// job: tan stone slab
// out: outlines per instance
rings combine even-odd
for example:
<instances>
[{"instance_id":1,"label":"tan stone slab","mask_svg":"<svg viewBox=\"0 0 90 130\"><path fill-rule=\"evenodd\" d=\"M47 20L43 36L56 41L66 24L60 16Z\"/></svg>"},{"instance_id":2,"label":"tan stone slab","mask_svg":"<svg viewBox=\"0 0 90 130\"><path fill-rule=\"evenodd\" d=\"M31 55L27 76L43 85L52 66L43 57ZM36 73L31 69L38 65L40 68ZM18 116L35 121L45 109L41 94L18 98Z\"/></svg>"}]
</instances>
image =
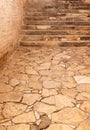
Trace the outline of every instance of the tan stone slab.
<instances>
[{"instance_id":1,"label":"tan stone slab","mask_svg":"<svg viewBox=\"0 0 90 130\"><path fill-rule=\"evenodd\" d=\"M76 85L76 83L73 77L69 77L65 78L64 79L62 83L64 87L69 88L74 88ZM67 80L65 81L64 82L65 79Z\"/></svg>"},{"instance_id":2,"label":"tan stone slab","mask_svg":"<svg viewBox=\"0 0 90 130\"><path fill-rule=\"evenodd\" d=\"M39 67L36 68L39 70L46 70L50 69L51 63L49 62L41 64Z\"/></svg>"},{"instance_id":3,"label":"tan stone slab","mask_svg":"<svg viewBox=\"0 0 90 130\"><path fill-rule=\"evenodd\" d=\"M74 76L75 81L79 84L82 84L87 83L85 84L90 84L90 77L83 75L77 75L79 76Z\"/></svg>"},{"instance_id":4,"label":"tan stone slab","mask_svg":"<svg viewBox=\"0 0 90 130\"><path fill-rule=\"evenodd\" d=\"M12 118L12 117L20 114L25 111L25 110L27 106L19 103L6 103L4 106L4 108L2 112L5 118Z\"/></svg>"},{"instance_id":5,"label":"tan stone slab","mask_svg":"<svg viewBox=\"0 0 90 130\"><path fill-rule=\"evenodd\" d=\"M90 84L83 83L85 84L80 84L77 86L77 90L81 92L86 92L90 93Z\"/></svg>"},{"instance_id":6,"label":"tan stone slab","mask_svg":"<svg viewBox=\"0 0 90 130\"><path fill-rule=\"evenodd\" d=\"M2 116L0 113L0 122L4 120L3 114Z\"/></svg>"},{"instance_id":7,"label":"tan stone slab","mask_svg":"<svg viewBox=\"0 0 90 130\"><path fill-rule=\"evenodd\" d=\"M14 87L20 84L20 81L18 79L14 78L10 80L9 84Z\"/></svg>"},{"instance_id":8,"label":"tan stone slab","mask_svg":"<svg viewBox=\"0 0 90 130\"><path fill-rule=\"evenodd\" d=\"M89 0L85 0L86 3L90 4L90 1Z\"/></svg>"},{"instance_id":9,"label":"tan stone slab","mask_svg":"<svg viewBox=\"0 0 90 130\"><path fill-rule=\"evenodd\" d=\"M30 81L29 86L29 88L39 90L43 89L42 88L42 84L38 81Z\"/></svg>"},{"instance_id":10,"label":"tan stone slab","mask_svg":"<svg viewBox=\"0 0 90 130\"><path fill-rule=\"evenodd\" d=\"M34 125L31 125L30 129L31 128L30 130L38 130L38 126Z\"/></svg>"},{"instance_id":11,"label":"tan stone slab","mask_svg":"<svg viewBox=\"0 0 90 130\"><path fill-rule=\"evenodd\" d=\"M40 113L44 113L48 114L52 113L57 110L59 109L55 106L49 105L44 103L38 102L34 104L34 110Z\"/></svg>"},{"instance_id":12,"label":"tan stone slab","mask_svg":"<svg viewBox=\"0 0 90 130\"><path fill-rule=\"evenodd\" d=\"M88 119L82 122L76 130L90 130L90 118L88 118Z\"/></svg>"},{"instance_id":13,"label":"tan stone slab","mask_svg":"<svg viewBox=\"0 0 90 130\"><path fill-rule=\"evenodd\" d=\"M63 109L60 111L52 114L52 121L55 122L59 123L63 123L71 125L75 125L76 126L88 117L88 115L79 109L77 108L66 108L64 109Z\"/></svg>"},{"instance_id":14,"label":"tan stone slab","mask_svg":"<svg viewBox=\"0 0 90 130\"><path fill-rule=\"evenodd\" d=\"M6 130L6 128L5 127L0 125L0 130Z\"/></svg>"},{"instance_id":15,"label":"tan stone slab","mask_svg":"<svg viewBox=\"0 0 90 130\"><path fill-rule=\"evenodd\" d=\"M86 100L90 100L90 93L84 92L81 93L80 92L76 98L78 100L85 101Z\"/></svg>"},{"instance_id":16,"label":"tan stone slab","mask_svg":"<svg viewBox=\"0 0 90 130\"><path fill-rule=\"evenodd\" d=\"M25 72L30 75L38 75L38 72L32 68L28 66L27 65Z\"/></svg>"},{"instance_id":17,"label":"tan stone slab","mask_svg":"<svg viewBox=\"0 0 90 130\"><path fill-rule=\"evenodd\" d=\"M42 92L42 96L45 97L55 95L57 95L57 91L54 89L44 89L43 87Z\"/></svg>"},{"instance_id":18,"label":"tan stone slab","mask_svg":"<svg viewBox=\"0 0 90 130\"><path fill-rule=\"evenodd\" d=\"M65 124L59 124L55 123L57 124L51 124L50 127L49 127L45 130L72 130L74 129Z\"/></svg>"},{"instance_id":19,"label":"tan stone slab","mask_svg":"<svg viewBox=\"0 0 90 130\"><path fill-rule=\"evenodd\" d=\"M80 107L81 109L82 110L86 112L90 113L90 101L84 101L81 105Z\"/></svg>"},{"instance_id":20,"label":"tan stone slab","mask_svg":"<svg viewBox=\"0 0 90 130\"><path fill-rule=\"evenodd\" d=\"M31 112L20 114L22 115L19 115L12 119L13 122L16 123L31 123L36 121L35 116L32 110Z\"/></svg>"},{"instance_id":21,"label":"tan stone slab","mask_svg":"<svg viewBox=\"0 0 90 130\"><path fill-rule=\"evenodd\" d=\"M72 89L61 89L61 93L64 95L74 98L75 98L78 93L78 92Z\"/></svg>"},{"instance_id":22,"label":"tan stone slab","mask_svg":"<svg viewBox=\"0 0 90 130\"><path fill-rule=\"evenodd\" d=\"M9 92L13 90L13 89L14 88L9 85L2 83L0 83L0 93L5 93Z\"/></svg>"},{"instance_id":23,"label":"tan stone slab","mask_svg":"<svg viewBox=\"0 0 90 130\"><path fill-rule=\"evenodd\" d=\"M10 92L8 93L4 94L6 93L2 94L0 94L0 100L1 104L3 102L9 102L7 101L14 102L19 102L21 99L23 94L20 92Z\"/></svg>"},{"instance_id":24,"label":"tan stone slab","mask_svg":"<svg viewBox=\"0 0 90 130\"><path fill-rule=\"evenodd\" d=\"M58 94L60 95L56 95L55 98L56 106L61 109L61 108L66 107L73 107L75 102L75 100L74 99L69 97L70 96L64 96L66 95Z\"/></svg>"},{"instance_id":25,"label":"tan stone slab","mask_svg":"<svg viewBox=\"0 0 90 130\"><path fill-rule=\"evenodd\" d=\"M90 74L90 65L89 67L87 66L88 67L79 71L81 74Z\"/></svg>"},{"instance_id":26,"label":"tan stone slab","mask_svg":"<svg viewBox=\"0 0 90 130\"><path fill-rule=\"evenodd\" d=\"M44 88L48 89L59 88L61 84L52 80L47 80L43 82L43 84Z\"/></svg>"},{"instance_id":27,"label":"tan stone slab","mask_svg":"<svg viewBox=\"0 0 90 130\"><path fill-rule=\"evenodd\" d=\"M8 130L30 130L30 125L24 124L17 124L19 125L8 126L7 129Z\"/></svg>"},{"instance_id":28,"label":"tan stone slab","mask_svg":"<svg viewBox=\"0 0 90 130\"><path fill-rule=\"evenodd\" d=\"M31 105L35 103L41 96L38 94L24 94L23 97L22 103L24 103L28 105Z\"/></svg>"},{"instance_id":29,"label":"tan stone slab","mask_svg":"<svg viewBox=\"0 0 90 130\"><path fill-rule=\"evenodd\" d=\"M55 97L54 96L50 96L50 97L45 98L42 100L40 101L51 105L55 105L56 104Z\"/></svg>"},{"instance_id":30,"label":"tan stone slab","mask_svg":"<svg viewBox=\"0 0 90 130\"><path fill-rule=\"evenodd\" d=\"M1 114L3 104L0 104L0 112Z\"/></svg>"}]
</instances>

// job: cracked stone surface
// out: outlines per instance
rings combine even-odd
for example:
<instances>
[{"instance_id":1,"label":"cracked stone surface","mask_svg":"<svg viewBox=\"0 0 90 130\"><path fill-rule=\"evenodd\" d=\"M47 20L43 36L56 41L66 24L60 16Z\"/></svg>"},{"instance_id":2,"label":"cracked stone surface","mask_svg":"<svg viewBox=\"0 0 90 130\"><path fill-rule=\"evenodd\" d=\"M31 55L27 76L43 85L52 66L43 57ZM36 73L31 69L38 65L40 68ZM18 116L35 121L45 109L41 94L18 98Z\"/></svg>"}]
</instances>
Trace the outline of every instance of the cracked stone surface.
<instances>
[{"instance_id":1,"label":"cracked stone surface","mask_svg":"<svg viewBox=\"0 0 90 130\"><path fill-rule=\"evenodd\" d=\"M40 48L36 47L21 47L17 49L15 54L11 57L10 62L8 62L0 75L0 130L90 130L90 61L90 48L86 47L81 47L77 48L75 47L69 48L71 47L50 48L44 47Z\"/></svg>"}]
</instances>

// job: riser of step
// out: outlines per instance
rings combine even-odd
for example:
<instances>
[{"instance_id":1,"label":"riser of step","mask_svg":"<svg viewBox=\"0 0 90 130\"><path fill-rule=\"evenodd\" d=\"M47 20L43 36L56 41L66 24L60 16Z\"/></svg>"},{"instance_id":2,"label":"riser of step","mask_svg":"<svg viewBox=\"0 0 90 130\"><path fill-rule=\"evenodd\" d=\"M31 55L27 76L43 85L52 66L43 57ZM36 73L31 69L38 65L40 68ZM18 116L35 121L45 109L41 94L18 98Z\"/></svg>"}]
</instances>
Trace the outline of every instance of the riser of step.
<instances>
[{"instance_id":1,"label":"riser of step","mask_svg":"<svg viewBox=\"0 0 90 130\"><path fill-rule=\"evenodd\" d=\"M56 25L60 26L67 25L73 25L76 26L74 25L79 26L90 26L90 22L85 21L87 22L75 21L62 21L64 22L60 21L47 21L43 20L41 21L35 21L27 22L29 21L25 22L24 23L24 24L29 25L35 24L36 25Z\"/></svg>"},{"instance_id":2,"label":"riser of step","mask_svg":"<svg viewBox=\"0 0 90 130\"><path fill-rule=\"evenodd\" d=\"M90 27L88 26L64 26L52 25L54 26L48 25L23 25L22 28L24 30L90 30Z\"/></svg>"},{"instance_id":3,"label":"riser of step","mask_svg":"<svg viewBox=\"0 0 90 130\"><path fill-rule=\"evenodd\" d=\"M53 17L58 18L59 17L64 18L62 17L68 18L68 17L72 18L76 17L80 18L78 17L90 17L90 12L87 13L85 12L73 13L75 12L69 13L70 12L64 13L58 13L54 16L48 13L49 14L47 14L43 12L42 11L40 15L40 13L38 14L37 12L37 15L33 15L31 12L30 15L25 15L25 18L34 18L35 16L41 18Z\"/></svg>"},{"instance_id":4,"label":"riser of step","mask_svg":"<svg viewBox=\"0 0 90 130\"><path fill-rule=\"evenodd\" d=\"M53 11L48 10L50 11L36 11L34 12L30 11L32 12L29 11L25 12L25 15L35 16L40 15L46 15L51 16L49 15L54 16L56 15L57 17L57 14L61 14L65 13L63 14L72 13L70 14L75 13L83 13L81 12L90 14L90 10L85 9L87 10L85 10L81 9L83 10L79 10L75 9L77 10L71 9L73 10L69 9L59 9L55 11L51 10Z\"/></svg>"},{"instance_id":5,"label":"riser of step","mask_svg":"<svg viewBox=\"0 0 90 130\"><path fill-rule=\"evenodd\" d=\"M32 42L28 41L30 42L26 41L22 41L21 40L20 45L27 46L90 46L90 40L89 42L83 41L84 42L76 41L78 42L74 41L69 41L65 42L57 41L30 41Z\"/></svg>"},{"instance_id":6,"label":"riser of step","mask_svg":"<svg viewBox=\"0 0 90 130\"><path fill-rule=\"evenodd\" d=\"M29 35L90 35L90 31L86 30L86 31L79 30L77 31L71 30L73 31L67 30L41 30L43 31L39 30L24 30L23 29L22 34Z\"/></svg>"},{"instance_id":7,"label":"riser of step","mask_svg":"<svg viewBox=\"0 0 90 130\"><path fill-rule=\"evenodd\" d=\"M44 20L48 21L47 20L51 21L55 21L58 20L56 21L61 20L63 22L68 21L66 22L71 21L81 21L86 22L84 21L90 22L90 17L86 16L82 16L74 17L75 16L71 17L73 16L69 17L62 17L58 16L60 17L38 17L26 18L25 17L24 22L32 22L32 21L36 22L36 19L38 21L42 20L40 21Z\"/></svg>"},{"instance_id":8,"label":"riser of step","mask_svg":"<svg viewBox=\"0 0 90 130\"><path fill-rule=\"evenodd\" d=\"M73 9L75 11L77 9L78 10L82 10L82 8L80 9L79 7L85 7L83 11L87 10L88 12L90 10L90 4L89 4L86 6L81 6L78 4L75 6L73 5L72 7L71 3L67 5L69 6L68 7L67 9L65 5L61 5L61 3L59 6L59 3L56 7L54 6L51 8L52 7L48 8L50 7L42 8L36 8L38 7L34 8L29 8L31 7L24 9L26 12L46 12L48 10L52 11L53 10L57 11L56 10L58 11L59 10L64 10L62 9L66 10L64 11L69 10L69 12L71 8L73 12ZM74 7L75 7L77 8L75 9ZM87 7L87 8L86 9L86 7ZM88 9L89 7L89 10Z\"/></svg>"},{"instance_id":9,"label":"riser of step","mask_svg":"<svg viewBox=\"0 0 90 130\"><path fill-rule=\"evenodd\" d=\"M73 35L75 36L69 35L62 36L60 35L48 35L50 36L46 35L32 35L28 36L26 35L22 35L21 37L21 41L25 41L23 40L28 41L40 41L40 40L42 41L46 40L44 41L49 40L47 41L55 40L53 41L58 40L63 41L61 40L68 41L66 40L71 41L75 40L78 41L78 40L81 41L79 40L84 41L82 40L89 41L90 39L90 35L84 36L86 35Z\"/></svg>"},{"instance_id":10,"label":"riser of step","mask_svg":"<svg viewBox=\"0 0 90 130\"><path fill-rule=\"evenodd\" d=\"M64 1L65 2L61 1L56 1L56 3L52 4L46 4L42 6L41 5L41 9L40 6L37 6L37 8L31 8L33 7L29 8L31 7L28 8L28 6L24 9L26 9L30 11L31 10L36 11L34 10L48 9L56 8L60 8L64 7L64 8L69 6L70 7L77 7L75 8L81 7L86 8L90 7L90 3L86 3L82 1L83 2L77 1L79 2L75 2L76 1L74 0L74 2L71 2L67 1L68 2ZM39 8L38 9L38 7L39 7Z\"/></svg>"}]
</instances>

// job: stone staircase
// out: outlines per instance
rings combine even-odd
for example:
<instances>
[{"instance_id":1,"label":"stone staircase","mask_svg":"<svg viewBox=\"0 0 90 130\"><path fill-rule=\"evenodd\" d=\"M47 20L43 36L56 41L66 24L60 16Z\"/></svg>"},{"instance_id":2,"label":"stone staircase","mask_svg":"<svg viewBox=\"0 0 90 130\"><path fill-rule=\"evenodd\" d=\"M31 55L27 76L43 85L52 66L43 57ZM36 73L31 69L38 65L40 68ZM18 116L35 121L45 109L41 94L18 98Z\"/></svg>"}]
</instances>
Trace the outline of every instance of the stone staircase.
<instances>
[{"instance_id":1,"label":"stone staircase","mask_svg":"<svg viewBox=\"0 0 90 130\"><path fill-rule=\"evenodd\" d=\"M79 46L90 46L90 3L89 1L81 0L52 0L52 2L50 3L36 5L32 5L28 3L25 7L24 22L22 28L22 32L20 42L21 45L41 46L46 45L46 46L50 45L61 46L74 46L72 45Z\"/></svg>"}]
</instances>

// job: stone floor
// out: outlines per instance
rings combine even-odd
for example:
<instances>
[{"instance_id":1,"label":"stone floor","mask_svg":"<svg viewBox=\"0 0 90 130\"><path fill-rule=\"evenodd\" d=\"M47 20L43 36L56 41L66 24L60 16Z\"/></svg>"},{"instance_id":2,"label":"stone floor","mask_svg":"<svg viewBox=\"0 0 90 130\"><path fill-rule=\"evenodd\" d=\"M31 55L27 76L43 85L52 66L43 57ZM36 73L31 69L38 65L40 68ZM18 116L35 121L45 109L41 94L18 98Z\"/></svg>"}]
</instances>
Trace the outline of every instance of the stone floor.
<instances>
[{"instance_id":1,"label":"stone floor","mask_svg":"<svg viewBox=\"0 0 90 130\"><path fill-rule=\"evenodd\" d=\"M41 48L35 47L31 48L25 47L20 47L10 59L5 67L3 71L0 75L0 130L90 130L90 48L86 47L82 47L76 48L77 47L57 48Z\"/></svg>"}]
</instances>

